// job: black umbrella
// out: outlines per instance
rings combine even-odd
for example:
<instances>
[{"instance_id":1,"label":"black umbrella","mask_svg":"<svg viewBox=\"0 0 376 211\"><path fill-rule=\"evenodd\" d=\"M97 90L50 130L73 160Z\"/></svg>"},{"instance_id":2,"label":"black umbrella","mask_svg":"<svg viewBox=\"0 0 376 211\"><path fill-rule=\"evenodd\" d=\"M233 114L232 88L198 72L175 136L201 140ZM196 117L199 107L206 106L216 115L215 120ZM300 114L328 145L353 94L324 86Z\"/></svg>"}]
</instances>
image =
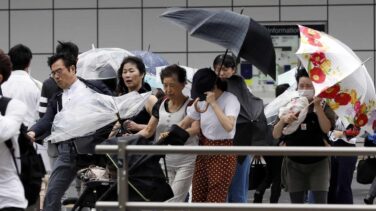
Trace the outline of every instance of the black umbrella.
<instances>
[{"instance_id":1,"label":"black umbrella","mask_svg":"<svg viewBox=\"0 0 376 211\"><path fill-rule=\"evenodd\" d=\"M160 16L166 18L188 30L191 36L203 39L217 44L231 50L236 55L250 62L263 72L269 75L274 79L276 78L275 67L275 52L271 37L267 29L252 19L250 17L226 10L216 11L201 9L183 8L174 8L168 10Z\"/></svg>"}]
</instances>

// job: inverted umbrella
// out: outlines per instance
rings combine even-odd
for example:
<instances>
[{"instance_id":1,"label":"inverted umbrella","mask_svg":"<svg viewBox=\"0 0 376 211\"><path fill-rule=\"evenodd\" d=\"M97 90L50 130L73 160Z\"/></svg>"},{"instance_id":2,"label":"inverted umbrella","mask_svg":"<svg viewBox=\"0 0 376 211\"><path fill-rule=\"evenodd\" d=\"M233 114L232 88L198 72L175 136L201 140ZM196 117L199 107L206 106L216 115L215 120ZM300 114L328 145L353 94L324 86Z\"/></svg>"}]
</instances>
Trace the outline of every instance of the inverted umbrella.
<instances>
[{"instance_id":1,"label":"inverted umbrella","mask_svg":"<svg viewBox=\"0 0 376 211\"><path fill-rule=\"evenodd\" d=\"M167 60L158 54L150 52L151 51L131 51L134 55L142 59L146 67L147 71L151 73L152 74L156 75L156 69L154 68L161 66L165 66L169 64Z\"/></svg>"},{"instance_id":2,"label":"inverted umbrella","mask_svg":"<svg viewBox=\"0 0 376 211\"><path fill-rule=\"evenodd\" d=\"M45 139L55 143L74 138L84 137L91 134L97 130L105 126L118 120L118 118L125 119L129 118L139 113L144 107L145 102L150 95L150 92L144 94L140 94L136 92L132 92L118 97L114 97L97 93L93 91L88 95L83 94L79 97L77 102L70 104L76 106L69 107L69 109L64 109L56 114L53 123L51 135Z\"/></svg>"},{"instance_id":3,"label":"inverted umbrella","mask_svg":"<svg viewBox=\"0 0 376 211\"><path fill-rule=\"evenodd\" d=\"M149 84L152 88L161 88L162 90L163 86L163 85L160 80L159 76L152 74L147 72L144 78L144 81Z\"/></svg>"},{"instance_id":4,"label":"inverted umbrella","mask_svg":"<svg viewBox=\"0 0 376 211\"><path fill-rule=\"evenodd\" d=\"M84 52L78 56L77 69L77 75L85 79L90 80L97 80L110 79L117 78L117 71L121 63L125 57L133 55L132 53L126 50L118 48L95 48L94 45L91 50Z\"/></svg>"},{"instance_id":5,"label":"inverted umbrella","mask_svg":"<svg viewBox=\"0 0 376 211\"><path fill-rule=\"evenodd\" d=\"M308 72L309 76L313 83L316 95L326 99L328 104L342 120L347 127L350 123L358 128L363 127L363 129L370 130L373 122L369 121L372 111L376 109L376 101L375 88L366 68L362 62L350 48L335 38L322 32L317 31L303 26L299 26L300 32L300 47L296 53L300 60Z\"/></svg>"},{"instance_id":6,"label":"inverted umbrella","mask_svg":"<svg viewBox=\"0 0 376 211\"><path fill-rule=\"evenodd\" d=\"M219 45L231 50L236 56L239 56L250 62L263 72L275 79L275 53L271 37L267 29L250 18L250 17L226 10L216 11L201 9L194 9L190 8L186 9L182 8L172 8L163 13L161 17L166 18L184 28L189 32L191 36L199 38Z\"/></svg>"},{"instance_id":7,"label":"inverted umbrella","mask_svg":"<svg viewBox=\"0 0 376 211\"><path fill-rule=\"evenodd\" d=\"M297 68L295 67L283 73L278 75L277 78L277 85L284 84L289 84L291 86L296 86L296 82L295 75L297 71Z\"/></svg>"},{"instance_id":8,"label":"inverted umbrella","mask_svg":"<svg viewBox=\"0 0 376 211\"><path fill-rule=\"evenodd\" d=\"M291 86L287 90L280 95L269 103L264 109L264 113L267 119L268 123L269 124L273 123L276 119L278 115L279 111L280 108L286 105L294 98L295 98L299 97L299 93Z\"/></svg>"}]
</instances>

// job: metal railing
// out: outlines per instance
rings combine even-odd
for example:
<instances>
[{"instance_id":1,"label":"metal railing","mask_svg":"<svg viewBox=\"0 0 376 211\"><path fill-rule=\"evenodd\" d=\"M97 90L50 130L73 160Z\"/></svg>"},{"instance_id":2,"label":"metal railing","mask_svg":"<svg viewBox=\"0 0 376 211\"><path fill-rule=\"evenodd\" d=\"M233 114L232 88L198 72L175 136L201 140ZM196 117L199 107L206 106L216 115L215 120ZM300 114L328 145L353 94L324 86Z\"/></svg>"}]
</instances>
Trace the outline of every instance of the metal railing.
<instances>
[{"instance_id":1,"label":"metal railing","mask_svg":"<svg viewBox=\"0 0 376 211\"><path fill-rule=\"evenodd\" d=\"M221 203L187 203L143 202L128 202L128 188L127 162L125 158L128 153L137 154L178 154L182 153L187 154L232 154L245 155L249 154L256 155L302 156L342 156L365 155L376 155L376 148L356 147L266 147L262 146L258 147L238 146L234 146L230 147L226 146L154 146L128 145L123 141L119 141L118 145L100 145L96 146L96 153L118 154L118 201L110 202L98 201L96 204L97 210L112 208L123 211L127 209L159 209L168 210L172 209L189 210L233 210L270 211L289 211L294 210L317 211L340 211L344 210L361 211L372 211L376 210L376 205L354 205L302 204L253 204Z\"/></svg>"}]
</instances>

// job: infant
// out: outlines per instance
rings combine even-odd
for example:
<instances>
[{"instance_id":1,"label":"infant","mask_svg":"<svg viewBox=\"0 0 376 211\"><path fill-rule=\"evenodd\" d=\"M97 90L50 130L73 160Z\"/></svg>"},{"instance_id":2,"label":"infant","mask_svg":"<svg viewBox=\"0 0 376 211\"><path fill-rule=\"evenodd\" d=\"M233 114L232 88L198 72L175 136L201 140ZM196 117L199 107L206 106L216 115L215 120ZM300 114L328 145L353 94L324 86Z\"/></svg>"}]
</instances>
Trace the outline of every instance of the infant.
<instances>
[{"instance_id":1,"label":"infant","mask_svg":"<svg viewBox=\"0 0 376 211\"><path fill-rule=\"evenodd\" d=\"M284 135L288 135L296 131L299 126L304 120L306 117L309 103L306 97L296 97L298 98L294 98L285 106L280 108L279 113L279 118L289 113L294 113L297 117L298 119L284 127L282 133Z\"/></svg>"}]
</instances>

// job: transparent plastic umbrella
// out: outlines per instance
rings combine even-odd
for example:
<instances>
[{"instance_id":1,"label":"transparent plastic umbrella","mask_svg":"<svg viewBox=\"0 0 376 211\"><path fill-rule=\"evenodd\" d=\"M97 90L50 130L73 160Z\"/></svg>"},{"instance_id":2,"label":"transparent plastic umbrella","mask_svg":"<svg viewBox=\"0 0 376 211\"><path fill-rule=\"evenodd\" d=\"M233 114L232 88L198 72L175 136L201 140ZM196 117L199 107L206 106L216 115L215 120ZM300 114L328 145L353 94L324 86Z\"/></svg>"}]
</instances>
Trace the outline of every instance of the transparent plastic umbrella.
<instances>
[{"instance_id":1,"label":"transparent plastic umbrella","mask_svg":"<svg viewBox=\"0 0 376 211\"><path fill-rule=\"evenodd\" d=\"M100 80L117 78L117 72L123 59L128 56L134 56L131 52L123 49L117 48L95 48L93 45L93 48L87 51L82 53L78 56L77 69L77 75L85 79L90 80Z\"/></svg>"},{"instance_id":2,"label":"transparent plastic umbrella","mask_svg":"<svg viewBox=\"0 0 376 211\"><path fill-rule=\"evenodd\" d=\"M169 65L168 61L164 58L158 54L148 51L131 51L134 55L142 59L145 65L148 72L154 75L156 75L156 67Z\"/></svg>"},{"instance_id":3,"label":"transparent plastic umbrella","mask_svg":"<svg viewBox=\"0 0 376 211\"><path fill-rule=\"evenodd\" d=\"M151 93L140 94L136 92L132 92L118 97L114 97L97 93L93 91L90 95L86 95L79 98L79 102L71 103L76 106L65 109L57 113L53 122L52 131L50 136L45 139L54 143L55 143L75 138L86 136L107 125L118 120L118 118L125 119L129 118L139 113L144 107L145 101L147 100Z\"/></svg>"}]
</instances>

